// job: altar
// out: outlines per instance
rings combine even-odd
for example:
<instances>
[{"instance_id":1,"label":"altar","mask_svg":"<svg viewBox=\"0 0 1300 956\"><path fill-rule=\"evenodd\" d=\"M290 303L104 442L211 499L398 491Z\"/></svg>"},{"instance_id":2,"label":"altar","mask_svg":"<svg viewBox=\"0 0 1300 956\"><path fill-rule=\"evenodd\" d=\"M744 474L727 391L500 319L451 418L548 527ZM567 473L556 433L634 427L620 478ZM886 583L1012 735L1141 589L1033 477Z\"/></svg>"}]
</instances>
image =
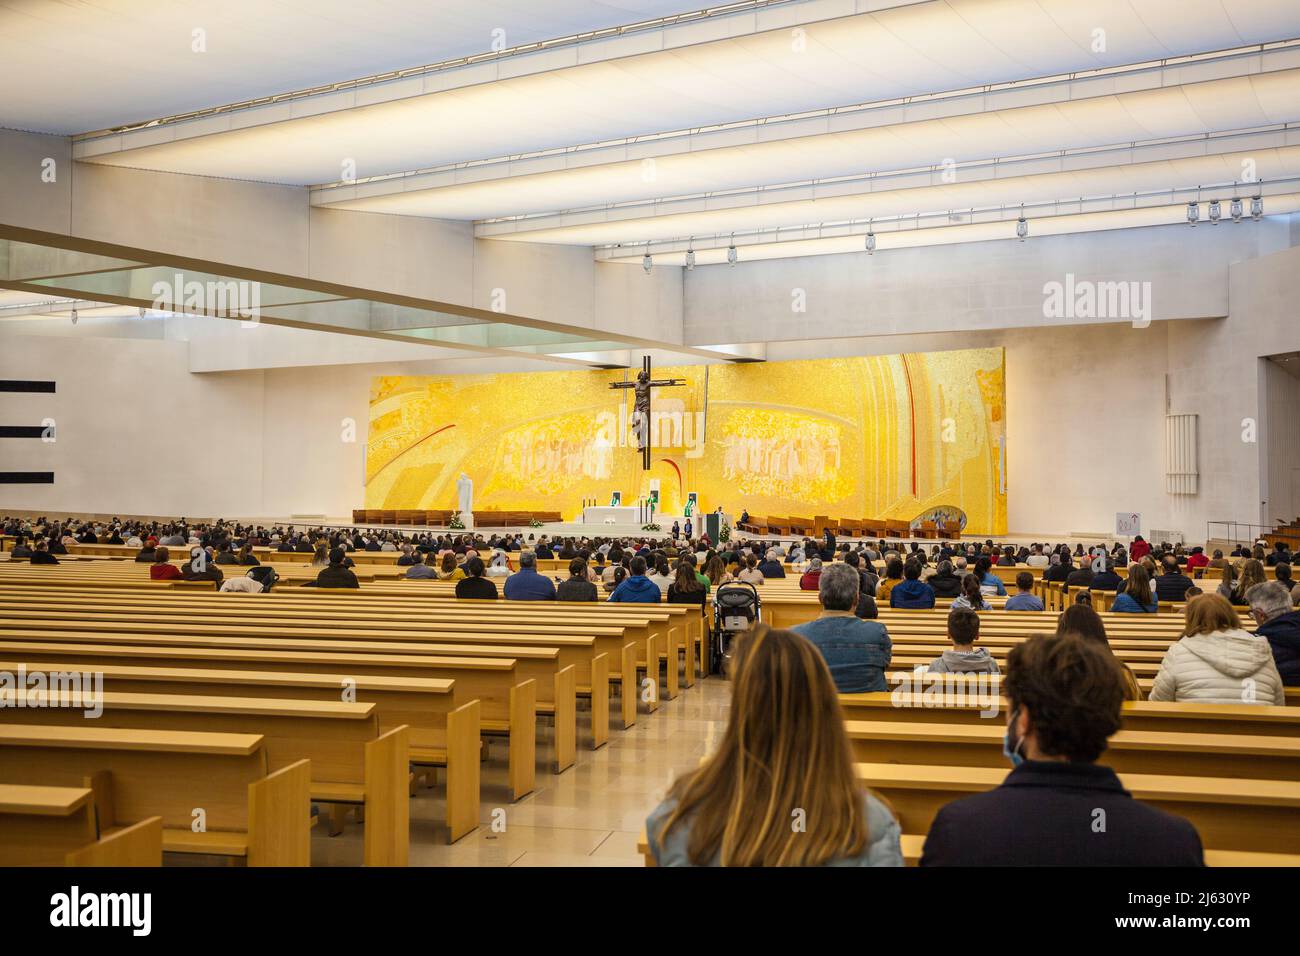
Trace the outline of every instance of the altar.
<instances>
[{"instance_id":1,"label":"altar","mask_svg":"<svg viewBox=\"0 0 1300 956\"><path fill-rule=\"evenodd\" d=\"M585 524L594 525L601 525L609 523L621 525L641 523L647 523L650 519L646 517L646 509L630 506L589 506L583 510L583 520Z\"/></svg>"}]
</instances>

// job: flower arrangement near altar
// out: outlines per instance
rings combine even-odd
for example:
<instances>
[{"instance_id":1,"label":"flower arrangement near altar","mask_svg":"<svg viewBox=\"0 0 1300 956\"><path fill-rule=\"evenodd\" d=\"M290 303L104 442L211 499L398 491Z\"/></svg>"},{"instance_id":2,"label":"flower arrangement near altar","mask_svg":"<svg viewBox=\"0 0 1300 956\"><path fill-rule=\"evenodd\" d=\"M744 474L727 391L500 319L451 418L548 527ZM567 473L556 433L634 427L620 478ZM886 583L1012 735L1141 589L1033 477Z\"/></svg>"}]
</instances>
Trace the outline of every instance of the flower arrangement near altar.
<instances>
[{"instance_id":1,"label":"flower arrangement near altar","mask_svg":"<svg viewBox=\"0 0 1300 956\"><path fill-rule=\"evenodd\" d=\"M465 525L462 519L460 512L456 512L450 518L448 527L452 530L465 530Z\"/></svg>"}]
</instances>

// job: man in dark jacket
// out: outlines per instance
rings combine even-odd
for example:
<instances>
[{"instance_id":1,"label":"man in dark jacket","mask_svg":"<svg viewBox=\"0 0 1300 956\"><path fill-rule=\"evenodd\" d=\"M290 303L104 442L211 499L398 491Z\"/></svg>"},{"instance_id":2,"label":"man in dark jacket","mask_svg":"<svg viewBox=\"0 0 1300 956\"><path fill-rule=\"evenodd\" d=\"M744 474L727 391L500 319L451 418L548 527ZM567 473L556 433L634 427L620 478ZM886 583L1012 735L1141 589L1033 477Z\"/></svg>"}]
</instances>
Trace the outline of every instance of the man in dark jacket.
<instances>
[{"instance_id":1,"label":"man in dark jacket","mask_svg":"<svg viewBox=\"0 0 1300 956\"><path fill-rule=\"evenodd\" d=\"M340 548L334 548L329 553L329 564L318 573L315 585L322 588L359 588L359 582L354 572L349 568L345 566L346 553Z\"/></svg>"},{"instance_id":2,"label":"man in dark jacket","mask_svg":"<svg viewBox=\"0 0 1300 956\"><path fill-rule=\"evenodd\" d=\"M537 600L555 600L556 592L554 583L547 577L536 571L536 555L529 551L520 553L520 570L506 579L504 586L504 597L508 600L532 601Z\"/></svg>"},{"instance_id":3,"label":"man in dark jacket","mask_svg":"<svg viewBox=\"0 0 1300 956\"><path fill-rule=\"evenodd\" d=\"M758 569L765 579L780 578L785 578L786 576L783 566L778 557L770 550L763 561L758 564Z\"/></svg>"},{"instance_id":4,"label":"man in dark jacket","mask_svg":"<svg viewBox=\"0 0 1300 956\"><path fill-rule=\"evenodd\" d=\"M1203 866L1203 852L1197 830L1186 820L1142 804L1125 790L1114 770L1096 763L1112 734L1119 730L1123 688L1110 650L1074 634L1032 637L1010 651L1005 689L1009 710L1004 749L1015 767L998 788L949 803L939 811L929 829L920 862L921 866Z\"/></svg>"},{"instance_id":5,"label":"man in dark jacket","mask_svg":"<svg viewBox=\"0 0 1300 956\"><path fill-rule=\"evenodd\" d=\"M1257 634L1267 639L1284 686L1300 686L1300 610L1294 610L1289 590L1277 582L1267 582L1255 585L1248 590L1246 597L1251 609L1251 615L1258 624Z\"/></svg>"},{"instance_id":6,"label":"man in dark jacket","mask_svg":"<svg viewBox=\"0 0 1300 956\"><path fill-rule=\"evenodd\" d=\"M485 567L483 561L476 556L467 560L464 565L466 577L456 582L455 595L458 599L471 599L496 600L498 596L496 584L492 581L485 577Z\"/></svg>"},{"instance_id":7,"label":"man in dark jacket","mask_svg":"<svg viewBox=\"0 0 1300 956\"><path fill-rule=\"evenodd\" d=\"M1154 584L1158 601L1167 602L1180 602L1184 600L1186 591L1194 585L1193 581L1179 570L1176 558L1172 555L1166 555L1162 562L1162 573L1154 578Z\"/></svg>"},{"instance_id":8,"label":"man in dark jacket","mask_svg":"<svg viewBox=\"0 0 1300 956\"><path fill-rule=\"evenodd\" d=\"M1117 591L1124 581L1114 570L1114 562L1109 558L1105 558L1104 570L1095 574L1089 587L1094 590L1100 590Z\"/></svg>"}]
</instances>

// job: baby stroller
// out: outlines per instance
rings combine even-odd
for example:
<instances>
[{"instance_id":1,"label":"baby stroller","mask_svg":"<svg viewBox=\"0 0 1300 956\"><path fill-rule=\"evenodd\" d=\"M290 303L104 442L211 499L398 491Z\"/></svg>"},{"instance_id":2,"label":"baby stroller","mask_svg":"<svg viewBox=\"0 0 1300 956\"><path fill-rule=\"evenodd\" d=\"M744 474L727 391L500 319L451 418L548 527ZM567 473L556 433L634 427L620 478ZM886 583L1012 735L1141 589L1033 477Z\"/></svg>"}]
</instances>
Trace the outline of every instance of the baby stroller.
<instances>
[{"instance_id":1,"label":"baby stroller","mask_svg":"<svg viewBox=\"0 0 1300 956\"><path fill-rule=\"evenodd\" d=\"M724 674L731 655L731 646L735 636L761 621L761 600L756 586L748 583L735 582L721 585L717 588L713 601L714 615L710 673Z\"/></svg>"},{"instance_id":2,"label":"baby stroller","mask_svg":"<svg viewBox=\"0 0 1300 956\"><path fill-rule=\"evenodd\" d=\"M279 580L279 576L273 567L266 565L259 565L249 569L247 576L260 583L263 589L263 593L269 593L272 589L273 585Z\"/></svg>"}]
</instances>

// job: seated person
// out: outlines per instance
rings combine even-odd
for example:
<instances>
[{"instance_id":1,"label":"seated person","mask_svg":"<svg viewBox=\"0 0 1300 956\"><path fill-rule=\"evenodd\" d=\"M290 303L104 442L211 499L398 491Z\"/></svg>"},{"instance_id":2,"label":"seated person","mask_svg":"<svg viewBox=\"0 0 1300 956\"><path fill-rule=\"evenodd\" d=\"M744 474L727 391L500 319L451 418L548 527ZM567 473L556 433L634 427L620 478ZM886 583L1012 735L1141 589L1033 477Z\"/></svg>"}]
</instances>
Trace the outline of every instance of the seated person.
<instances>
[{"instance_id":1,"label":"seated person","mask_svg":"<svg viewBox=\"0 0 1300 956\"><path fill-rule=\"evenodd\" d=\"M354 572L345 565L346 553L343 549L337 547L330 550L328 554L329 564L318 573L314 583L315 587L328 588L359 588L359 582Z\"/></svg>"},{"instance_id":2,"label":"seated person","mask_svg":"<svg viewBox=\"0 0 1300 956\"><path fill-rule=\"evenodd\" d=\"M406 556L409 562L404 576L408 579L436 579L438 575L435 569L424 563L422 554L418 551L413 551Z\"/></svg>"},{"instance_id":3,"label":"seated person","mask_svg":"<svg viewBox=\"0 0 1300 956\"><path fill-rule=\"evenodd\" d=\"M455 553L448 551L442 555L440 565L435 574L438 579L445 580L458 581L464 577L464 572L457 562Z\"/></svg>"},{"instance_id":4,"label":"seated person","mask_svg":"<svg viewBox=\"0 0 1300 956\"><path fill-rule=\"evenodd\" d=\"M903 866L899 825L887 808L856 781L846 733L826 664L807 642L791 632L760 625L736 638L731 666L731 699L728 723L719 747L697 768L676 779L665 800L647 817L646 832L650 851L659 866ZM795 827L789 822L808 806L820 809L806 814L805 826Z\"/></svg>"},{"instance_id":5,"label":"seated person","mask_svg":"<svg viewBox=\"0 0 1300 956\"><path fill-rule=\"evenodd\" d=\"M1205 567L1210 563L1210 559L1205 555L1203 547L1198 546L1192 548L1190 554L1187 558L1185 566L1186 570L1190 573L1195 573L1200 569Z\"/></svg>"},{"instance_id":6,"label":"seated person","mask_svg":"<svg viewBox=\"0 0 1300 956\"><path fill-rule=\"evenodd\" d=\"M801 577L799 584L800 589L812 591L818 590L818 584L822 571L822 559L815 557L809 560L807 569Z\"/></svg>"},{"instance_id":7,"label":"seated person","mask_svg":"<svg viewBox=\"0 0 1300 956\"><path fill-rule=\"evenodd\" d=\"M36 541L30 559L30 565L56 565L60 563L56 557L49 550L49 544L43 537Z\"/></svg>"},{"instance_id":8,"label":"seated person","mask_svg":"<svg viewBox=\"0 0 1300 956\"><path fill-rule=\"evenodd\" d=\"M1102 572L1095 573L1089 586L1091 590L1098 590L1117 591L1123 584L1123 579L1114 571L1115 563L1111 557L1105 557Z\"/></svg>"},{"instance_id":9,"label":"seated person","mask_svg":"<svg viewBox=\"0 0 1300 956\"><path fill-rule=\"evenodd\" d=\"M556 590L556 600L574 602L594 602L598 600L598 592L594 583L589 580L587 570L587 563L581 558L574 558L569 563L569 578L558 584Z\"/></svg>"},{"instance_id":10,"label":"seated person","mask_svg":"<svg viewBox=\"0 0 1300 956\"><path fill-rule=\"evenodd\" d=\"M1247 633L1241 626L1237 613L1225 598L1217 594L1204 594L1189 602L1184 613L1184 636L1167 650L1148 698L1154 701L1194 701L1205 703L1278 705L1285 704L1283 685L1267 637Z\"/></svg>"},{"instance_id":11,"label":"seated person","mask_svg":"<svg viewBox=\"0 0 1300 956\"><path fill-rule=\"evenodd\" d=\"M1253 586L1247 594L1252 616L1258 625L1256 634L1267 639L1277 669L1284 686L1300 686L1300 611L1294 609L1290 592L1280 582L1267 582Z\"/></svg>"},{"instance_id":12,"label":"seated person","mask_svg":"<svg viewBox=\"0 0 1300 956\"><path fill-rule=\"evenodd\" d=\"M183 577L181 569L170 563L170 552L168 548L161 546L155 549L153 563L150 568L150 580L168 580L179 579Z\"/></svg>"},{"instance_id":13,"label":"seated person","mask_svg":"<svg viewBox=\"0 0 1300 956\"><path fill-rule=\"evenodd\" d=\"M752 584L756 586L762 585L765 579L764 575L758 568L758 564L757 560L753 555L749 555L744 560L744 567L735 574L735 580L739 582Z\"/></svg>"},{"instance_id":14,"label":"seated person","mask_svg":"<svg viewBox=\"0 0 1300 956\"><path fill-rule=\"evenodd\" d=\"M485 577L485 567L483 561L476 556L467 559L464 565L465 577L456 582L455 597L463 599L473 599L496 600L498 596L497 584Z\"/></svg>"},{"instance_id":15,"label":"seated person","mask_svg":"<svg viewBox=\"0 0 1300 956\"><path fill-rule=\"evenodd\" d=\"M1157 576L1154 582L1157 599L1159 601L1180 602L1184 600L1187 589L1193 586L1192 580L1180 571L1177 561L1174 555L1168 554L1162 560L1162 573Z\"/></svg>"},{"instance_id":16,"label":"seated person","mask_svg":"<svg viewBox=\"0 0 1300 956\"><path fill-rule=\"evenodd\" d=\"M855 613L860 592L858 574L854 569L842 563L834 563L824 569L820 578L818 596L823 610L817 619L796 626L792 630L811 641L825 658L839 693L857 693L887 690L884 673L890 662L892 647L887 630L884 625L876 621L859 619Z\"/></svg>"},{"instance_id":17,"label":"seated person","mask_svg":"<svg viewBox=\"0 0 1300 956\"><path fill-rule=\"evenodd\" d=\"M1118 594L1111 608L1113 613L1158 613L1158 605L1156 599L1152 593L1146 568L1140 564L1134 564L1129 570L1127 579L1124 584L1124 590Z\"/></svg>"},{"instance_id":18,"label":"seated person","mask_svg":"<svg viewBox=\"0 0 1300 956\"><path fill-rule=\"evenodd\" d=\"M1107 652L1113 654L1109 644L1102 619L1092 607L1076 604L1066 609L1059 617L1056 631L1057 635L1072 634L1105 648ZM1116 658L1116 663L1120 669L1125 701L1139 700L1143 699L1136 677L1128 665Z\"/></svg>"},{"instance_id":19,"label":"seated person","mask_svg":"<svg viewBox=\"0 0 1300 956\"><path fill-rule=\"evenodd\" d=\"M213 562L209 551L201 547L193 547L190 553L190 560L181 564L180 568L182 579L189 581L212 581L218 589L224 580L224 573Z\"/></svg>"},{"instance_id":20,"label":"seated person","mask_svg":"<svg viewBox=\"0 0 1300 956\"><path fill-rule=\"evenodd\" d=\"M988 601L981 586L979 577L973 573L968 573L962 580L962 593L951 602L950 610L963 609L979 611L992 609L992 605Z\"/></svg>"},{"instance_id":21,"label":"seated person","mask_svg":"<svg viewBox=\"0 0 1300 956\"><path fill-rule=\"evenodd\" d=\"M986 595L1006 596L1007 592L1002 581L992 570L992 564L988 556L982 556L976 561L974 572L980 580L981 588Z\"/></svg>"},{"instance_id":22,"label":"seated person","mask_svg":"<svg viewBox=\"0 0 1300 956\"><path fill-rule=\"evenodd\" d=\"M890 590L890 604L891 608L910 609L929 609L935 607L935 592L930 586L920 580L922 565L917 561L909 558L904 567L904 581Z\"/></svg>"},{"instance_id":23,"label":"seated person","mask_svg":"<svg viewBox=\"0 0 1300 956\"><path fill-rule=\"evenodd\" d=\"M961 594L962 575L956 574L954 563L946 559L939 561L936 567L936 572L926 580L937 598L954 598Z\"/></svg>"},{"instance_id":24,"label":"seated person","mask_svg":"<svg viewBox=\"0 0 1300 956\"><path fill-rule=\"evenodd\" d=\"M776 578L785 578L786 576L783 565L778 555L773 549L769 549L766 553L763 561L758 565L758 569L765 579Z\"/></svg>"},{"instance_id":25,"label":"seated person","mask_svg":"<svg viewBox=\"0 0 1300 956\"><path fill-rule=\"evenodd\" d=\"M33 551L23 535L16 536L13 545L9 552L10 560L29 559Z\"/></svg>"},{"instance_id":26,"label":"seated person","mask_svg":"<svg viewBox=\"0 0 1300 956\"><path fill-rule=\"evenodd\" d=\"M885 559L885 576L878 581L876 592L876 598L878 602L888 600L890 593L894 587L902 583L904 571L904 565L902 560L896 556Z\"/></svg>"},{"instance_id":27,"label":"seated person","mask_svg":"<svg viewBox=\"0 0 1300 956\"><path fill-rule=\"evenodd\" d=\"M1011 648L1005 682L1008 713L1004 750L1014 768L998 788L951 802L939 810L928 832L920 866L1203 866L1203 852L1197 831L1188 821L1141 804L1125 790L1114 770L1096 763L1121 723L1122 686L1113 657L1103 649L1074 635L1051 636L1036 635Z\"/></svg>"},{"instance_id":28,"label":"seated person","mask_svg":"<svg viewBox=\"0 0 1300 956\"><path fill-rule=\"evenodd\" d=\"M706 591L687 564L682 563L678 566L675 579L668 587L666 599L668 603L681 604L691 604L703 607L706 596Z\"/></svg>"},{"instance_id":29,"label":"seated person","mask_svg":"<svg viewBox=\"0 0 1300 956\"><path fill-rule=\"evenodd\" d=\"M631 558L629 568L629 575L616 587L606 601L616 603L649 603L656 604L660 602L662 595L658 587L646 577L647 565L645 558L638 556Z\"/></svg>"},{"instance_id":30,"label":"seated person","mask_svg":"<svg viewBox=\"0 0 1300 956\"><path fill-rule=\"evenodd\" d=\"M959 608L950 612L947 623L947 634L953 646L928 666L928 671L936 673L979 673L996 674L1000 672L996 661L985 648L974 648L979 635L980 618L974 610Z\"/></svg>"},{"instance_id":31,"label":"seated person","mask_svg":"<svg viewBox=\"0 0 1300 956\"><path fill-rule=\"evenodd\" d=\"M1032 593L1034 581L1032 572L1022 571L1017 574L1016 581L1017 593L1009 598L1005 605L1005 609L1009 611L1044 611L1044 605L1042 600Z\"/></svg>"},{"instance_id":32,"label":"seated person","mask_svg":"<svg viewBox=\"0 0 1300 956\"><path fill-rule=\"evenodd\" d=\"M506 579L504 585L504 595L506 600L534 601L539 600L555 600L556 594L555 586L550 578L538 573L535 553L523 550L520 554L520 570Z\"/></svg>"}]
</instances>

